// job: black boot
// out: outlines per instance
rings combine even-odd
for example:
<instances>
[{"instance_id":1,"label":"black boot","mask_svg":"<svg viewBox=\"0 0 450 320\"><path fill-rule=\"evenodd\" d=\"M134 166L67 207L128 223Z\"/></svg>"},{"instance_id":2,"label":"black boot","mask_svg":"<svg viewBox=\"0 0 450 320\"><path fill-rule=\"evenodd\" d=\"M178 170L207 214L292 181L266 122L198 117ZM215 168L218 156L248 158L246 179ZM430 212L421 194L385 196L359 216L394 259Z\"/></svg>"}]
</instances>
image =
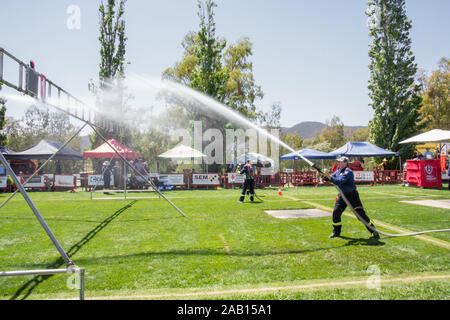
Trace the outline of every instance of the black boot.
<instances>
[{"instance_id":1,"label":"black boot","mask_svg":"<svg viewBox=\"0 0 450 320\"><path fill-rule=\"evenodd\" d=\"M250 197L250 201L253 202L254 201L254 197L252 194Z\"/></svg>"},{"instance_id":2,"label":"black boot","mask_svg":"<svg viewBox=\"0 0 450 320\"><path fill-rule=\"evenodd\" d=\"M377 231L373 231L373 230L367 227L366 227L369 232L371 233L373 238L378 240L379 239L380 239L379 233ZM369 225L373 228L375 228L374 224L372 223Z\"/></svg>"},{"instance_id":3,"label":"black boot","mask_svg":"<svg viewBox=\"0 0 450 320\"><path fill-rule=\"evenodd\" d=\"M243 203L245 196L244 195L240 195L242 196L240 197L238 202L239 202Z\"/></svg>"},{"instance_id":4,"label":"black boot","mask_svg":"<svg viewBox=\"0 0 450 320\"><path fill-rule=\"evenodd\" d=\"M330 238L339 237L341 232L342 226L343 225L339 225L337 226L333 226L333 233L328 237Z\"/></svg>"}]
</instances>

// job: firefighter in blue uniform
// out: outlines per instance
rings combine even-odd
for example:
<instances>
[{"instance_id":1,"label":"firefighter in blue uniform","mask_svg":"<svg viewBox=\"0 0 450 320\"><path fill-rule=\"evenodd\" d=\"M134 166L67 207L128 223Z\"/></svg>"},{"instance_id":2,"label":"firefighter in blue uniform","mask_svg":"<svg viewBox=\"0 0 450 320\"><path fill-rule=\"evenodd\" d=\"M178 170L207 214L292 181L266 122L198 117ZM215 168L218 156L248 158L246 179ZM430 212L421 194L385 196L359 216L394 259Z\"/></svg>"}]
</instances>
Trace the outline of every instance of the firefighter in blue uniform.
<instances>
[{"instance_id":1,"label":"firefighter in blue uniform","mask_svg":"<svg viewBox=\"0 0 450 320\"><path fill-rule=\"evenodd\" d=\"M254 179L254 169L252 165L250 164L250 160L247 160L246 164L244 166L240 171L240 175L245 174L245 178L244 183L242 188L242 192L240 197L239 202L243 203L247 189L250 194L250 199L253 203L254 199L254 193L255 195L254 188L255 184Z\"/></svg>"},{"instance_id":2,"label":"firefighter in blue uniform","mask_svg":"<svg viewBox=\"0 0 450 320\"><path fill-rule=\"evenodd\" d=\"M349 159L346 157L342 157L337 160L339 165L338 169L331 175L331 179L325 176L324 179L331 182L339 187L355 210L362 219L373 227L374 227L373 223L364 211L354 180L354 175L352 171L348 166ZM333 226L333 233L328 237L330 238L339 237L342 229L341 216L347 206L340 193L336 201L332 216ZM379 239L379 234L365 226L375 239Z\"/></svg>"}]
</instances>

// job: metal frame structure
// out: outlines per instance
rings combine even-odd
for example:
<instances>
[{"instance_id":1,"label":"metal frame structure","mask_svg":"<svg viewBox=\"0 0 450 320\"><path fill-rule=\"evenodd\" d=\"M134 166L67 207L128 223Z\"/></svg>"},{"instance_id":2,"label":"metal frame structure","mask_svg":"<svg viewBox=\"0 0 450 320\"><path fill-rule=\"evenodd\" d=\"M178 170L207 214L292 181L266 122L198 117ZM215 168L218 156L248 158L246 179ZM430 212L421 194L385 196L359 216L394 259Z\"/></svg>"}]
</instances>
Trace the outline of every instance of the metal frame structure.
<instances>
[{"instance_id":1,"label":"metal frame structure","mask_svg":"<svg viewBox=\"0 0 450 320\"><path fill-rule=\"evenodd\" d=\"M84 298L85 282L84 281L85 269L77 267L64 250L49 227L29 196L24 186L33 177L86 126L90 126L102 140L106 142L111 148L124 162L130 168L140 176L165 200L185 218L185 214L180 209L162 194L154 184L134 168L118 151L115 147L111 145L103 135L98 131L99 125L92 123L92 108L73 96L69 93L49 80L41 74L39 74L40 84L40 89L38 93L28 90L27 86L23 87L23 71L31 67L27 65L7 51L0 47L0 85L4 84L9 87L14 89L42 102L84 123L79 130L60 147L27 181L22 184L1 152L0 155L0 161L4 166L29 206L66 264L66 269L60 269L29 270L13 271L6 271L0 272L0 276L13 276L44 275L70 273L75 273L79 275L80 284L79 288L80 292L79 296L82 301ZM19 81L18 86L4 79L4 57L7 56L19 65ZM51 97L53 86L58 91L58 106L46 101L46 97ZM66 110L61 107L61 95L65 95L69 106L69 110ZM1 209L18 191L13 194L0 205ZM102 124L107 127L111 127L112 122L108 120ZM71 101L74 105L73 112L70 109ZM81 114L78 113L81 108Z\"/></svg>"}]
</instances>

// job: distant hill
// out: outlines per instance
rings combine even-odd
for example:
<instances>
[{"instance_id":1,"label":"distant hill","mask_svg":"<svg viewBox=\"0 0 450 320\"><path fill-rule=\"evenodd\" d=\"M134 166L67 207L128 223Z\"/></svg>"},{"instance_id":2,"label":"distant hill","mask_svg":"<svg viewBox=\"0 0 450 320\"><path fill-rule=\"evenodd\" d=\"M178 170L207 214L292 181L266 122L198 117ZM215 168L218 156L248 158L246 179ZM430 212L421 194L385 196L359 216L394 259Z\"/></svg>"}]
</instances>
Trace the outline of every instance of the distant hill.
<instances>
[{"instance_id":1,"label":"distant hill","mask_svg":"<svg viewBox=\"0 0 450 320\"><path fill-rule=\"evenodd\" d=\"M321 130L326 127L325 123L310 121L306 121L308 122L301 122L289 128L282 127L282 132L288 134L296 133L299 134L302 139L309 139L314 138L316 132L317 130L320 134ZM359 128L366 128L366 126L344 126L344 130L346 129L350 129L354 131Z\"/></svg>"}]
</instances>

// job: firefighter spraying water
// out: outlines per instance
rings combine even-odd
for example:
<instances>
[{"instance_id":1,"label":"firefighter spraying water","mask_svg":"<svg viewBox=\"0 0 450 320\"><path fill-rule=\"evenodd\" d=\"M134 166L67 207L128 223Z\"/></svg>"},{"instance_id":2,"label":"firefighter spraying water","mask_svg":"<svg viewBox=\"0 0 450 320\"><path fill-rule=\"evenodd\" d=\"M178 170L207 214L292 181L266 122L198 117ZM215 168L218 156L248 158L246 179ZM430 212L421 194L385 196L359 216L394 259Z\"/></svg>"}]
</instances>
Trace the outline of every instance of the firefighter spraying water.
<instances>
[{"instance_id":1,"label":"firefighter spraying water","mask_svg":"<svg viewBox=\"0 0 450 320\"><path fill-rule=\"evenodd\" d=\"M329 236L330 238L339 237L341 232L342 226L341 218L342 214L348 205L343 198L343 194L347 198L351 205L358 214L366 223L370 223L371 228L367 227L368 231L372 234L375 239L379 239L379 235L370 219L364 211L354 180L354 174L348 165L349 159L344 156L337 160L339 165L338 169L329 177L324 175L324 181L329 181L338 186L342 191L336 200L332 216L333 226L333 233ZM324 172L328 174L328 171Z\"/></svg>"},{"instance_id":2,"label":"firefighter spraying water","mask_svg":"<svg viewBox=\"0 0 450 320\"><path fill-rule=\"evenodd\" d=\"M255 175L254 168L250 163L250 160L247 160L246 163L240 171L241 176L243 174L245 175L245 179L243 184L241 196L240 195L239 202L241 203L243 202L245 197L246 193L250 193L250 201L253 202L254 200L255 193L254 189L255 185L254 176Z\"/></svg>"}]
</instances>

